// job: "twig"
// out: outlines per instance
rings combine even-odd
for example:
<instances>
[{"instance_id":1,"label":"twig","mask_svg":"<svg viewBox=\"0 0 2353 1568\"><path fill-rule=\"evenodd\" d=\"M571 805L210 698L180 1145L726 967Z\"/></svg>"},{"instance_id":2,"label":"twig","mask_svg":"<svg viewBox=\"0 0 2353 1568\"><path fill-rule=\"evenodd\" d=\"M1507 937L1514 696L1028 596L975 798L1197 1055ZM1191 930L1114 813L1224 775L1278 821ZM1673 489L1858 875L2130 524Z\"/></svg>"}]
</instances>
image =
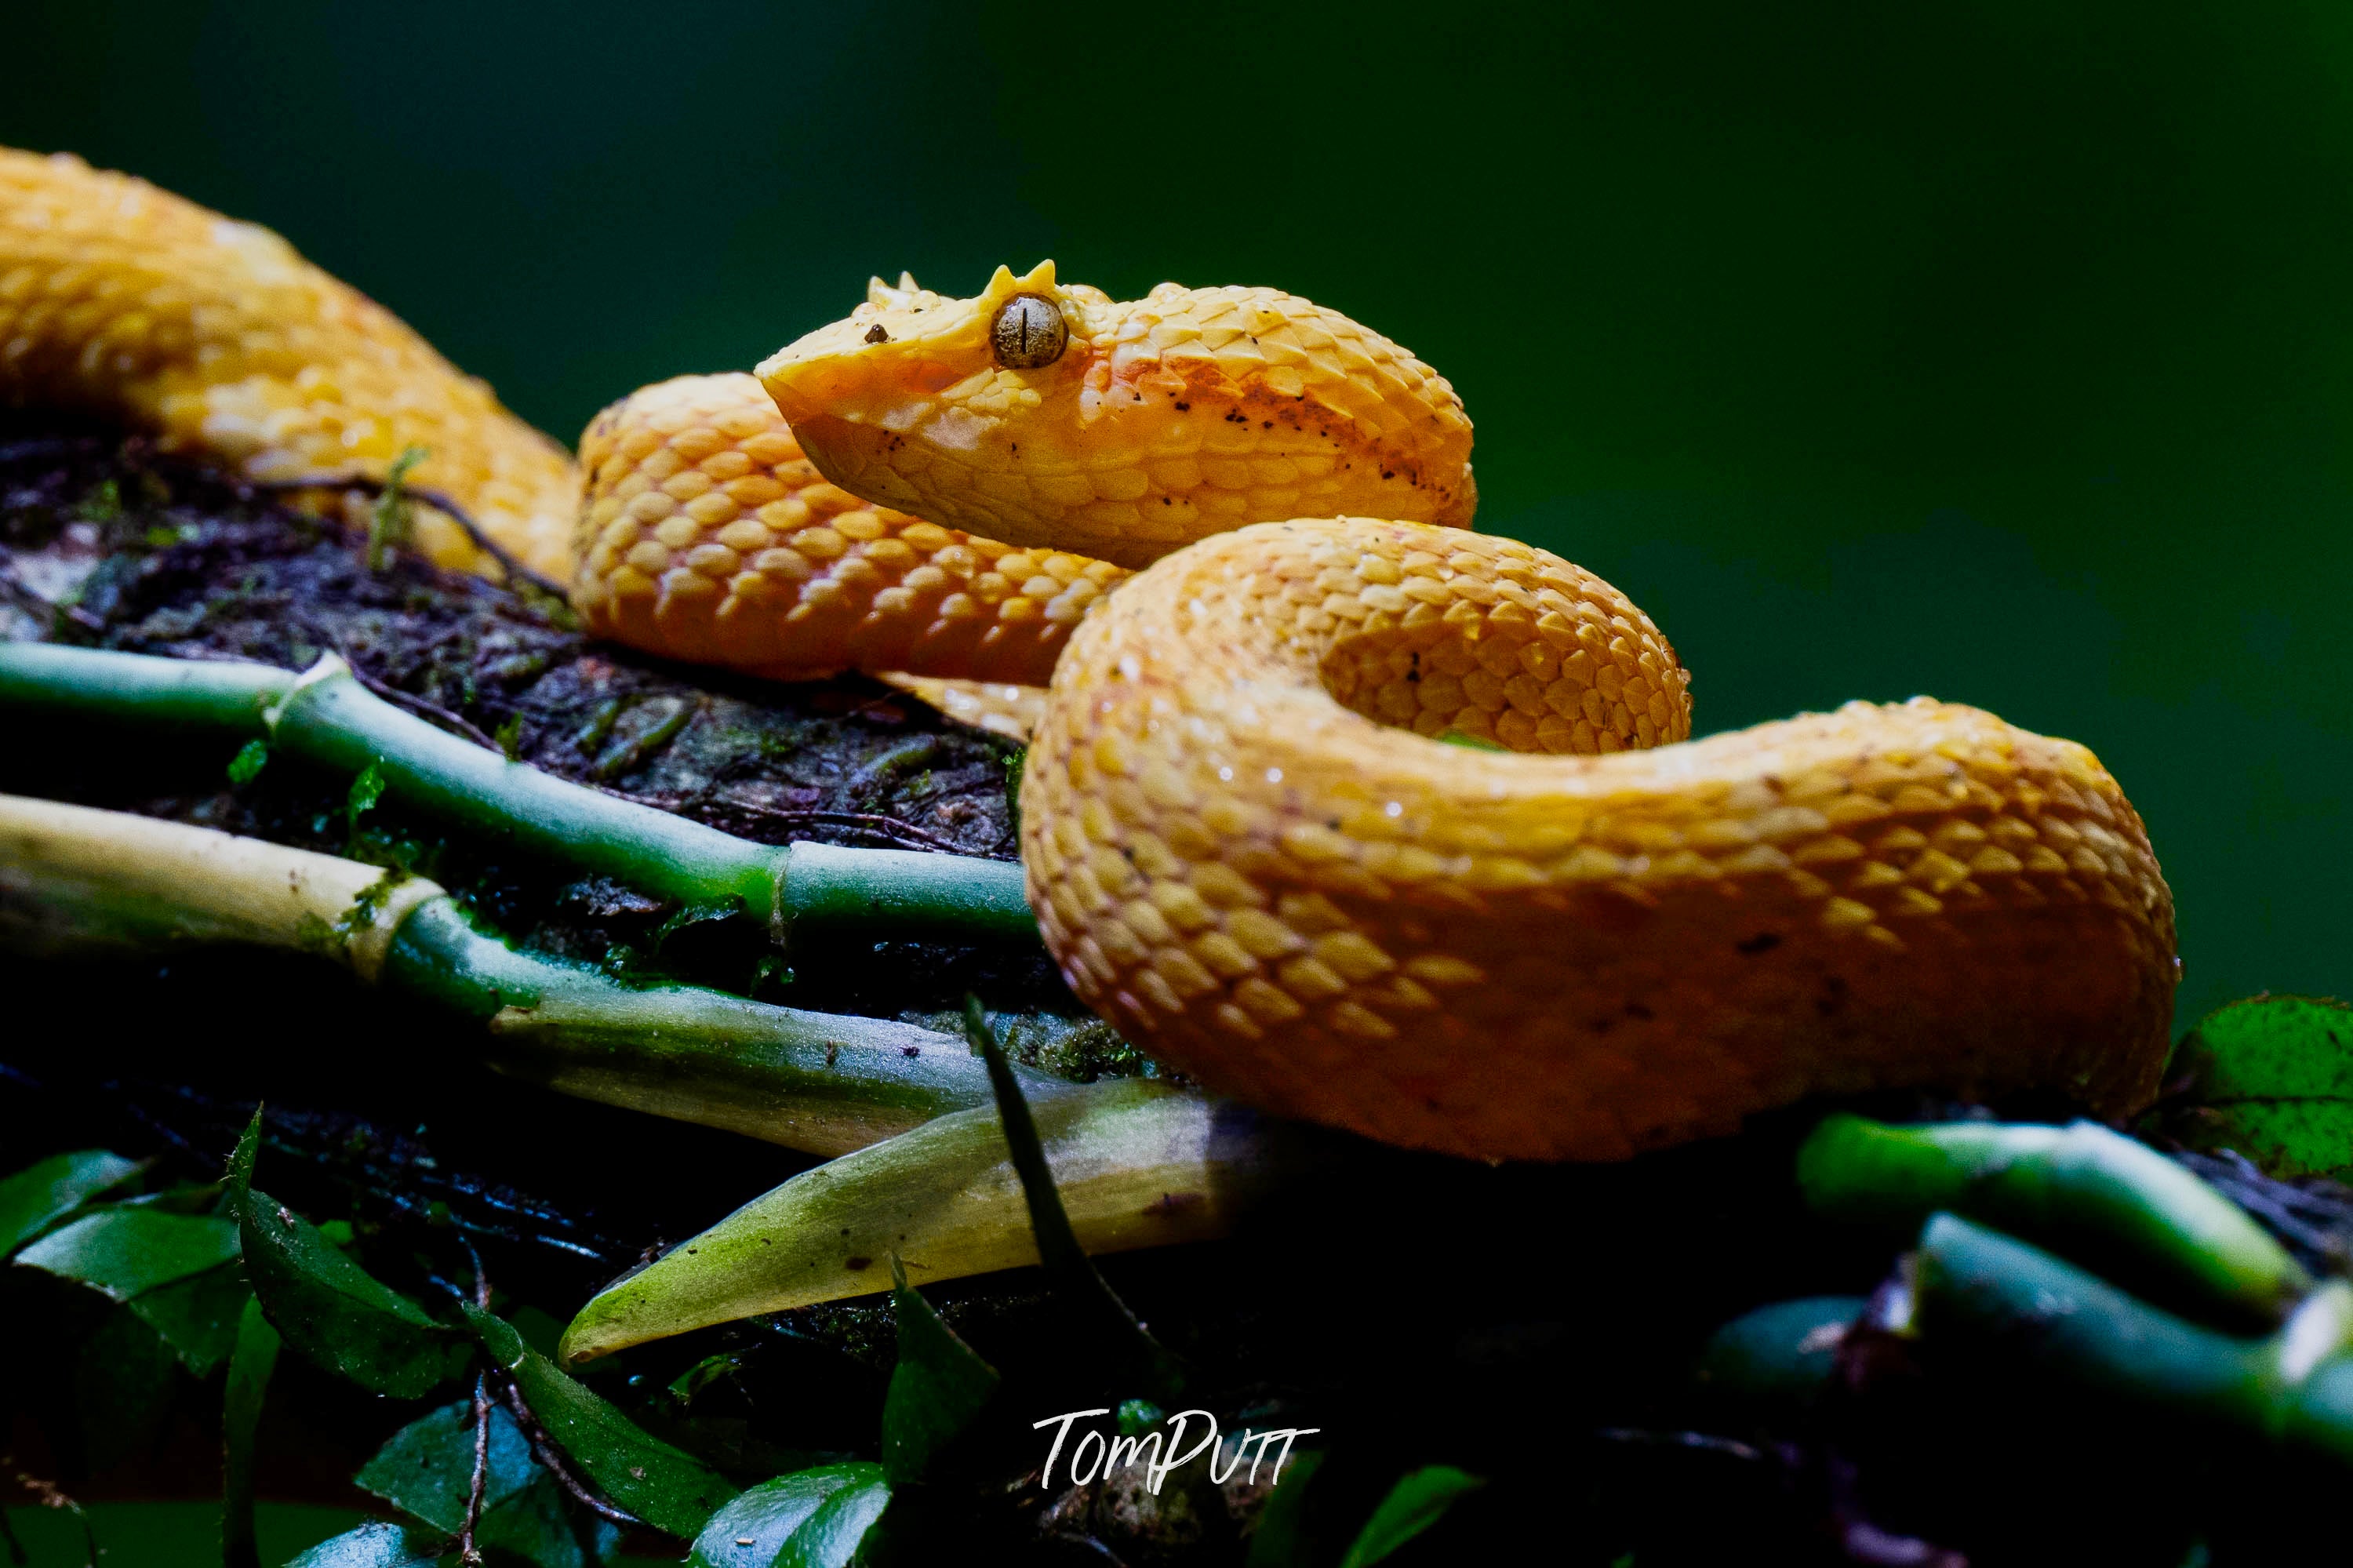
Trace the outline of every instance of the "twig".
<instances>
[{"instance_id":1,"label":"twig","mask_svg":"<svg viewBox=\"0 0 2353 1568\"><path fill-rule=\"evenodd\" d=\"M473 1396L473 1414L475 1427L475 1449L469 1499L458 1541L459 1561L470 1568L482 1561L475 1538L483 1508L487 1481L491 1404L487 1386L487 1373L478 1372Z\"/></svg>"},{"instance_id":2,"label":"twig","mask_svg":"<svg viewBox=\"0 0 2353 1568\"><path fill-rule=\"evenodd\" d=\"M491 537L451 497L441 492L402 482L396 487L400 495L446 514L478 548L499 562L510 588L525 585L562 601L567 597L558 585L524 565ZM324 475L287 480L245 482L239 488L251 492L275 493L347 489L379 498L395 486L384 479L356 473L348 475Z\"/></svg>"},{"instance_id":3,"label":"twig","mask_svg":"<svg viewBox=\"0 0 2353 1568\"><path fill-rule=\"evenodd\" d=\"M1828 1457L1825 1478L1829 1493L1831 1528L1846 1560L1869 1568L1968 1568L1968 1560L1964 1554L1921 1539L1898 1534L1873 1522L1860 1507L1857 1466L1852 1461L1835 1455Z\"/></svg>"},{"instance_id":4,"label":"twig","mask_svg":"<svg viewBox=\"0 0 2353 1568\"><path fill-rule=\"evenodd\" d=\"M1605 1442L1637 1446L1675 1447L1718 1454L1749 1463L1763 1462L1769 1456L1753 1446L1730 1438L1687 1430L1672 1431L1623 1427L1596 1428L1595 1436Z\"/></svg>"},{"instance_id":5,"label":"twig","mask_svg":"<svg viewBox=\"0 0 2353 1568\"><path fill-rule=\"evenodd\" d=\"M503 758L507 751L496 740L459 714L414 694L399 690L366 673L345 655L353 678L374 694L441 727L473 742Z\"/></svg>"},{"instance_id":6,"label":"twig","mask_svg":"<svg viewBox=\"0 0 2353 1568\"><path fill-rule=\"evenodd\" d=\"M105 621L79 605L50 599L27 585L5 563L0 563L0 588L29 608L63 617L86 631L101 632L105 630Z\"/></svg>"},{"instance_id":7,"label":"twig","mask_svg":"<svg viewBox=\"0 0 2353 1568\"><path fill-rule=\"evenodd\" d=\"M728 812L784 825L826 825L845 827L907 847L962 855L968 853L959 846L898 818L872 813L816 810L787 810L758 805L701 790L683 795L642 795L600 784L590 787L618 799L679 814L691 806L713 816Z\"/></svg>"},{"instance_id":8,"label":"twig","mask_svg":"<svg viewBox=\"0 0 2353 1568\"><path fill-rule=\"evenodd\" d=\"M608 1521L626 1529L644 1522L604 1499L571 1468L569 1460L554 1444L528 1404L512 1376L501 1372L497 1378L501 1400L524 1434L539 1461L577 1502Z\"/></svg>"},{"instance_id":9,"label":"twig","mask_svg":"<svg viewBox=\"0 0 2353 1568\"><path fill-rule=\"evenodd\" d=\"M36 458L73 454L97 455L100 445L94 438L52 437L37 437L0 445L0 463L11 463Z\"/></svg>"},{"instance_id":10,"label":"twig","mask_svg":"<svg viewBox=\"0 0 2353 1568\"><path fill-rule=\"evenodd\" d=\"M720 799L705 802L706 809L740 810L746 815L787 825L825 825L847 827L906 846L953 853L965 853L961 847L949 841L932 834L901 819L880 814L829 810L783 810Z\"/></svg>"}]
</instances>

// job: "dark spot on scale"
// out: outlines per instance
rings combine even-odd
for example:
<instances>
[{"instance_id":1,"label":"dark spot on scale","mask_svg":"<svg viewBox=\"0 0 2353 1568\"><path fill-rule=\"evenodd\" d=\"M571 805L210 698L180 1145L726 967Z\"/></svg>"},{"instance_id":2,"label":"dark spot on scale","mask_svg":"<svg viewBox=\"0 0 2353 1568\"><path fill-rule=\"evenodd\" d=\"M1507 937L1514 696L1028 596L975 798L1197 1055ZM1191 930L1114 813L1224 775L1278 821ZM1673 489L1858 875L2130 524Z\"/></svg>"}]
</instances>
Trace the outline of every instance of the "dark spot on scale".
<instances>
[{"instance_id":1,"label":"dark spot on scale","mask_svg":"<svg viewBox=\"0 0 2353 1568\"><path fill-rule=\"evenodd\" d=\"M892 341L885 328L878 323L871 327L864 335L863 340L866 344L886 344Z\"/></svg>"},{"instance_id":2,"label":"dark spot on scale","mask_svg":"<svg viewBox=\"0 0 2353 1568\"><path fill-rule=\"evenodd\" d=\"M1273 428L1273 420L1261 420L1262 429L1271 429Z\"/></svg>"},{"instance_id":3,"label":"dark spot on scale","mask_svg":"<svg viewBox=\"0 0 2353 1568\"><path fill-rule=\"evenodd\" d=\"M1736 944L1737 951L1745 954L1755 955L1767 952L1779 946L1783 938L1778 933L1765 932Z\"/></svg>"},{"instance_id":4,"label":"dark spot on scale","mask_svg":"<svg viewBox=\"0 0 2353 1568\"><path fill-rule=\"evenodd\" d=\"M1326 826L1329 830L1336 832L1340 829L1341 821L1338 818L1327 819Z\"/></svg>"},{"instance_id":5,"label":"dark spot on scale","mask_svg":"<svg viewBox=\"0 0 2353 1568\"><path fill-rule=\"evenodd\" d=\"M1385 481L1388 480L1394 477L1393 471L1384 470L1381 473L1381 478Z\"/></svg>"},{"instance_id":6,"label":"dark spot on scale","mask_svg":"<svg viewBox=\"0 0 2353 1568\"><path fill-rule=\"evenodd\" d=\"M902 1048L902 1056L909 1058L914 1058L921 1055L921 1046L909 1045Z\"/></svg>"},{"instance_id":7,"label":"dark spot on scale","mask_svg":"<svg viewBox=\"0 0 2353 1568\"><path fill-rule=\"evenodd\" d=\"M1176 400L1174 406L1179 411L1189 411L1190 408L1189 402L1182 400Z\"/></svg>"},{"instance_id":8,"label":"dark spot on scale","mask_svg":"<svg viewBox=\"0 0 2353 1568\"><path fill-rule=\"evenodd\" d=\"M871 1266L872 1260L866 1256L852 1256L845 1260L845 1267L851 1271L861 1271Z\"/></svg>"}]
</instances>

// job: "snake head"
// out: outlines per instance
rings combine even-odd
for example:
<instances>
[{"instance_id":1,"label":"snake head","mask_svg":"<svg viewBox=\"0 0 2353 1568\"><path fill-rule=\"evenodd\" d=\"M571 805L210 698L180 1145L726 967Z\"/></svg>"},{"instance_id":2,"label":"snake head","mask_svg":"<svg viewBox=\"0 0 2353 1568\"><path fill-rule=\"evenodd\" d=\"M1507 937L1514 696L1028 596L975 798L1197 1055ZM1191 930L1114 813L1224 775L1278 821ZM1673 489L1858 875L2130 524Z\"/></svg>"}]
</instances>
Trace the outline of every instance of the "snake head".
<instances>
[{"instance_id":1,"label":"snake head","mask_svg":"<svg viewBox=\"0 0 2353 1568\"><path fill-rule=\"evenodd\" d=\"M866 300L847 318L810 333L766 359L756 372L813 461L835 483L866 499L911 510L936 498L934 486L909 470L966 471L966 487L980 474L1016 467L1018 417L1077 399L1092 356L1092 313L1110 303L1099 290L1060 286L1050 260L1020 277L1001 266L979 295L959 300L923 288L907 273L895 287L872 279Z\"/></svg>"},{"instance_id":2,"label":"snake head","mask_svg":"<svg viewBox=\"0 0 2353 1568\"><path fill-rule=\"evenodd\" d=\"M1398 345L1310 301L1266 288L1187 289L1166 282L1137 302L1114 302L1099 289L1060 283L1050 260L1018 277L1001 266L978 296L955 300L922 288L905 274L895 288L876 279L854 313L789 344L759 366L758 375L809 457L833 483L860 497L1020 546L1053 546L1139 567L1197 538L1260 521L1351 514L1467 525L1476 501L1469 472L1470 425L1450 385Z\"/></svg>"}]
</instances>

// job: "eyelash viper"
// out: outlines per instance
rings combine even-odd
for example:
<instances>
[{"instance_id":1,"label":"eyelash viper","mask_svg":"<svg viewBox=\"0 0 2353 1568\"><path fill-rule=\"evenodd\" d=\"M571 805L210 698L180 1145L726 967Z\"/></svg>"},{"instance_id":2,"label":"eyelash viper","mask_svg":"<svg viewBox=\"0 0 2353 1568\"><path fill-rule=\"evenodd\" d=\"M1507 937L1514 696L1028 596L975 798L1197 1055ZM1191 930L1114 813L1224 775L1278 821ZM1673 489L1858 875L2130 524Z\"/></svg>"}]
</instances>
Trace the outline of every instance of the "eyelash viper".
<instances>
[{"instance_id":1,"label":"eyelash viper","mask_svg":"<svg viewBox=\"0 0 2353 1568\"><path fill-rule=\"evenodd\" d=\"M0 400L98 409L262 481L384 472L406 446L427 449L414 479L459 502L521 562L570 588L592 631L671 655L792 678L869 669L976 721L1034 736L1023 786L1022 860L1046 941L1077 994L1153 1053L1223 1093L1391 1141L1482 1158L1609 1159L1715 1131L1808 1094L1922 1086L1967 1094L2055 1087L2101 1115L2130 1112L2156 1092L2178 972L2171 901L2137 814L2090 751L1952 704L1858 705L1693 742L1686 675L1658 629L1616 589L1540 549L1472 531L1471 425L1448 384L1401 349L1335 313L1269 289L1161 289L1124 303L1039 269L963 300L876 281L864 306L744 374L658 383L599 415L575 463L382 309L302 260L277 236L75 160L0 151ZM460 529L427 513L417 542L442 565L491 569Z\"/></svg>"}]
</instances>

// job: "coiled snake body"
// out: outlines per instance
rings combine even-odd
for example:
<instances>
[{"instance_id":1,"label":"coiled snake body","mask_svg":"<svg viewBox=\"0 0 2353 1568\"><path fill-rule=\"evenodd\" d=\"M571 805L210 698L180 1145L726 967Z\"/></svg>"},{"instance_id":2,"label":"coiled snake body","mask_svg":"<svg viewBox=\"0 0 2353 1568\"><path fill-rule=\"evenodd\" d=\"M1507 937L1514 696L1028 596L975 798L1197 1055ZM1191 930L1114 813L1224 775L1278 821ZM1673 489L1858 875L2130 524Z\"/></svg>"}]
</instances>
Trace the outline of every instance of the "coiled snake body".
<instances>
[{"instance_id":1,"label":"coiled snake body","mask_svg":"<svg viewBox=\"0 0 2353 1568\"><path fill-rule=\"evenodd\" d=\"M1692 742L1685 673L1655 626L1615 589L1545 551L1471 531L1470 425L1448 384L1396 345L1335 313L1272 290L1160 288L1135 302L1006 270L972 300L874 283L866 304L744 374L648 387L596 418L575 464L379 308L304 263L277 237L75 160L0 153L0 397L101 408L263 480L384 471L407 445L429 450L416 477L464 504L519 559L564 583L593 630L661 653L787 677L868 669L978 722L1033 735L1020 833L1032 907L1072 989L1140 1044L1224 1093L1389 1140L1487 1158L1606 1159L1712 1131L1811 1092L1918 1085L1972 1094L2048 1086L2105 1115L2132 1110L2155 1091L2177 972L2171 904L2137 814L2088 750L1950 704L1862 705ZM436 518L420 541L443 564L485 567L463 533Z\"/></svg>"}]
</instances>

